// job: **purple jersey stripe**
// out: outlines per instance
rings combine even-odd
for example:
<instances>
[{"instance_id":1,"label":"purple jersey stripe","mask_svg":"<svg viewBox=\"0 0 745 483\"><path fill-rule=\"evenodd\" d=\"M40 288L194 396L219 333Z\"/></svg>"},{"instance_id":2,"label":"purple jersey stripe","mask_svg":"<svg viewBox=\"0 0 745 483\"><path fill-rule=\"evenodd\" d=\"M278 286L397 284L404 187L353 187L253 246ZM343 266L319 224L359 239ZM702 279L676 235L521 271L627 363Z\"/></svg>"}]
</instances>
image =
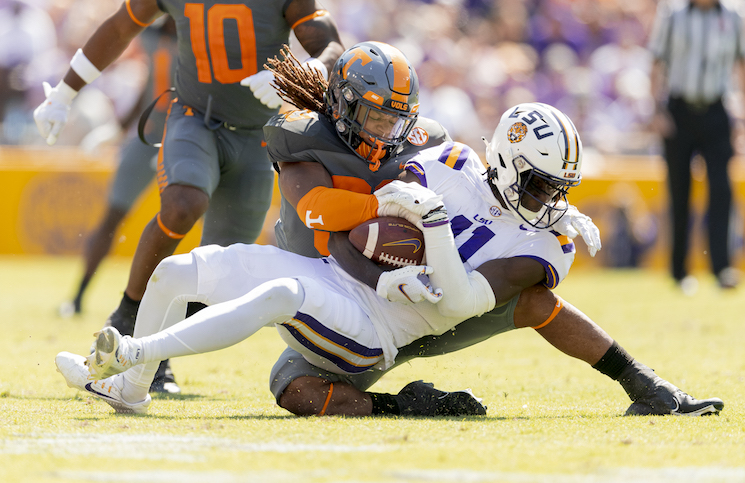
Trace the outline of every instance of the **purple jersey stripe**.
<instances>
[{"instance_id":1,"label":"purple jersey stripe","mask_svg":"<svg viewBox=\"0 0 745 483\"><path fill-rule=\"evenodd\" d=\"M409 171L415 174L419 180L422 186L427 187L426 175L424 170L422 166L418 162L409 160L405 165L404 169Z\"/></svg>"},{"instance_id":2,"label":"purple jersey stripe","mask_svg":"<svg viewBox=\"0 0 745 483\"><path fill-rule=\"evenodd\" d=\"M301 344L309 350L318 355L328 360L347 373L354 374L365 372L377 362L376 361L367 366L359 366L351 364L335 354L331 353L320 347L319 347L305 337L294 327L286 323L281 325L288 330L293 337Z\"/></svg>"},{"instance_id":3,"label":"purple jersey stripe","mask_svg":"<svg viewBox=\"0 0 745 483\"><path fill-rule=\"evenodd\" d=\"M470 153L470 148L464 145L459 145L462 146L462 150L455 163L452 168L456 170L461 170L467 159Z\"/></svg>"},{"instance_id":4,"label":"purple jersey stripe","mask_svg":"<svg viewBox=\"0 0 745 483\"><path fill-rule=\"evenodd\" d=\"M438 161L444 164L446 164L455 144L451 142L445 144L443 149L438 159Z\"/></svg>"},{"instance_id":5,"label":"purple jersey stripe","mask_svg":"<svg viewBox=\"0 0 745 483\"><path fill-rule=\"evenodd\" d=\"M575 252L575 246L574 242L571 242L563 245L561 245L562 249L565 254Z\"/></svg>"},{"instance_id":6,"label":"purple jersey stripe","mask_svg":"<svg viewBox=\"0 0 745 483\"><path fill-rule=\"evenodd\" d=\"M380 348L375 349L366 347L349 338L345 337L323 325L310 315L297 312L294 318L307 325L310 329L331 342L345 348L356 355L363 357L370 357L375 358L381 356L383 352Z\"/></svg>"},{"instance_id":7,"label":"purple jersey stripe","mask_svg":"<svg viewBox=\"0 0 745 483\"><path fill-rule=\"evenodd\" d=\"M438 159L438 161L446 165L455 170L460 170L466 161L470 152L470 148L463 144L459 143L447 143L444 148Z\"/></svg>"},{"instance_id":8,"label":"purple jersey stripe","mask_svg":"<svg viewBox=\"0 0 745 483\"><path fill-rule=\"evenodd\" d=\"M559 283L558 273L554 267L547 261L541 258L536 256L524 255L517 255L519 256L536 260L543 265L546 274L546 278L544 279L543 283L547 288L552 289L556 287Z\"/></svg>"}]
</instances>

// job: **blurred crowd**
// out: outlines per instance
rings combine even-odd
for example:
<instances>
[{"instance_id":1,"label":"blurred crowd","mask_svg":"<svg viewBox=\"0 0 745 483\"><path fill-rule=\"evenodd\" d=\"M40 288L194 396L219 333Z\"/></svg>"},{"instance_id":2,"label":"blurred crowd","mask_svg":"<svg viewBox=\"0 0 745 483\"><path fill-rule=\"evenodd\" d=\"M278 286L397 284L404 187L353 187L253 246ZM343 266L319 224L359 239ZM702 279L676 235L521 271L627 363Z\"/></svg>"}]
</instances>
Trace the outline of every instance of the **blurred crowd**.
<instances>
[{"instance_id":1,"label":"blurred crowd","mask_svg":"<svg viewBox=\"0 0 745 483\"><path fill-rule=\"evenodd\" d=\"M417 68L421 85L421 114L441 121L456 139L481 148L481 135L488 135L503 110L516 103L533 100L550 103L567 113L576 123L587 149L603 154L660 154L659 137L648 128L655 105L649 91L649 76L652 60L645 46L654 20L657 0L385 0L321 0L337 21L346 47L367 39L386 41L404 51ZM98 23L118 8L121 0L0 0L0 144L42 144L30 114L43 98L41 81L56 82L67 68L67 63ZM86 132L96 125L124 117L136 101L146 74L135 44L127 55L76 99L74 117L63 132L62 144L84 144ZM742 120L741 99L731 98L734 115ZM736 142L737 152L745 152L742 142Z\"/></svg>"}]
</instances>

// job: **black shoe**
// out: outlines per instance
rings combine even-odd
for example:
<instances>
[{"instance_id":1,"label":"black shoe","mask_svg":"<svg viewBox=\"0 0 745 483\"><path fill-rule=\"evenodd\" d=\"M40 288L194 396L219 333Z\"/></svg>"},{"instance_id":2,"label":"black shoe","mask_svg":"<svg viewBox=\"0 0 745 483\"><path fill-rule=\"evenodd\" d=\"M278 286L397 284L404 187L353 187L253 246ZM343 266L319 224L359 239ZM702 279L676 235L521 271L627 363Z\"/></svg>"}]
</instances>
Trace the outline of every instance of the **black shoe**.
<instances>
[{"instance_id":1,"label":"black shoe","mask_svg":"<svg viewBox=\"0 0 745 483\"><path fill-rule=\"evenodd\" d=\"M669 415L700 416L718 414L724 407L724 402L718 398L711 398L699 400L687 394L675 386L656 375L653 370L636 361L623 372L619 381L634 402L630 405L624 416L657 415Z\"/></svg>"},{"instance_id":2,"label":"black shoe","mask_svg":"<svg viewBox=\"0 0 745 483\"><path fill-rule=\"evenodd\" d=\"M176 381L170 366L169 360L165 360L160 363L154 379L150 386L149 393L179 394L181 390Z\"/></svg>"},{"instance_id":3,"label":"black shoe","mask_svg":"<svg viewBox=\"0 0 745 483\"><path fill-rule=\"evenodd\" d=\"M435 388L432 383L425 383L420 380L408 384L394 397L399 405L401 415L412 416L469 416L486 414L486 407L481 403L481 399L475 397L469 389L460 391L449 392L441 391Z\"/></svg>"},{"instance_id":4,"label":"black shoe","mask_svg":"<svg viewBox=\"0 0 745 483\"><path fill-rule=\"evenodd\" d=\"M724 408L724 404L722 400L718 398L712 398L699 400L676 388L670 384L672 389L664 388L666 389L658 388L654 397L634 402L626 411L625 416L664 415L691 416L703 416L717 414Z\"/></svg>"},{"instance_id":5,"label":"black shoe","mask_svg":"<svg viewBox=\"0 0 745 483\"><path fill-rule=\"evenodd\" d=\"M724 269L717 274L717 281L721 289L733 289L737 287L739 283L740 279L740 271L732 267L729 267Z\"/></svg>"}]
</instances>

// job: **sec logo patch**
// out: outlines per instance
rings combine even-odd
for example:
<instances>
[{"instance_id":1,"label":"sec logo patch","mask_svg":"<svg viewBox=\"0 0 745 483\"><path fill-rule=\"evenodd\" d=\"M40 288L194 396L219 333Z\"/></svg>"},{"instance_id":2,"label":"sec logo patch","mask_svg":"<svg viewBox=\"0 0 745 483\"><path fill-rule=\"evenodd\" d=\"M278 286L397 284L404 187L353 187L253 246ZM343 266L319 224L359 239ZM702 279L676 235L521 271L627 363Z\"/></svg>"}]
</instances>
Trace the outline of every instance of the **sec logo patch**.
<instances>
[{"instance_id":1,"label":"sec logo patch","mask_svg":"<svg viewBox=\"0 0 745 483\"><path fill-rule=\"evenodd\" d=\"M417 146L422 146L427 143L429 137L427 131L420 127L415 127L411 132L407 138L410 143Z\"/></svg>"}]
</instances>

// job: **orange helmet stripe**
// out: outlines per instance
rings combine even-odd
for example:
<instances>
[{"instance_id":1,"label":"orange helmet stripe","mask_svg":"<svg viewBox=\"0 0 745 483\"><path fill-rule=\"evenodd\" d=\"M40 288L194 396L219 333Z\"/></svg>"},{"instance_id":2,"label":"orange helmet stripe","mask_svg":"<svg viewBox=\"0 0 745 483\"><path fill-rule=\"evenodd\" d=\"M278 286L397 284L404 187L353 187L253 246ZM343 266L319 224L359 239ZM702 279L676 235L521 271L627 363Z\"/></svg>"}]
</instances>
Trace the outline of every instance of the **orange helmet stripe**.
<instances>
[{"instance_id":1,"label":"orange helmet stripe","mask_svg":"<svg viewBox=\"0 0 745 483\"><path fill-rule=\"evenodd\" d=\"M349 68L358 60L361 60L363 66L372 61L372 59L367 52L363 49L358 47L350 51L350 54L353 54L349 60L344 66L342 70L342 78L346 79Z\"/></svg>"},{"instance_id":2,"label":"orange helmet stripe","mask_svg":"<svg viewBox=\"0 0 745 483\"><path fill-rule=\"evenodd\" d=\"M409 63L402 53L397 49L392 48L388 44L378 43L381 48L390 58L394 70L393 73L392 99L398 101L408 103L408 94L411 90L411 76L409 68Z\"/></svg>"}]
</instances>

